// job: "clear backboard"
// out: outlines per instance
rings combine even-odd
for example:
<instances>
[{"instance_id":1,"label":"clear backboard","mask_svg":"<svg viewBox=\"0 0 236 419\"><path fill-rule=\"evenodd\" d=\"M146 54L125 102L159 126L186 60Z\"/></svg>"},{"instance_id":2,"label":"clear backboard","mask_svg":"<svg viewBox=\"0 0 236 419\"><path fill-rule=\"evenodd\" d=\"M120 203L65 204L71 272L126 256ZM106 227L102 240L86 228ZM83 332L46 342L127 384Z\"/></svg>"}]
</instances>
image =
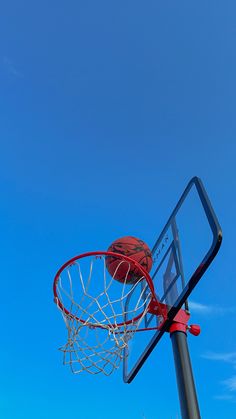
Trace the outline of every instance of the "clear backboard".
<instances>
[{"instance_id":1,"label":"clear backboard","mask_svg":"<svg viewBox=\"0 0 236 419\"><path fill-rule=\"evenodd\" d=\"M188 311L188 304L187 299L190 294L218 252L222 239L221 229L203 185L199 178L195 177L188 184L153 248L152 252L154 261L151 275L154 283L156 296L161 303L165 304L168 312L168 317L161 330L157 330L158 325L161 324L162 319L156 315L146 314L139 326L140 334L137 330L135 334L128 342L128 346L124 351L123 377L126 383L130 383L136 375L162 336L169 328L179 309L183 308ZM145 283L141 282L128 297L125 310L128 314L132 300L142 293L145 299ZM149 329L142 332L141 329Z\"/></svg>"}]
</instances>

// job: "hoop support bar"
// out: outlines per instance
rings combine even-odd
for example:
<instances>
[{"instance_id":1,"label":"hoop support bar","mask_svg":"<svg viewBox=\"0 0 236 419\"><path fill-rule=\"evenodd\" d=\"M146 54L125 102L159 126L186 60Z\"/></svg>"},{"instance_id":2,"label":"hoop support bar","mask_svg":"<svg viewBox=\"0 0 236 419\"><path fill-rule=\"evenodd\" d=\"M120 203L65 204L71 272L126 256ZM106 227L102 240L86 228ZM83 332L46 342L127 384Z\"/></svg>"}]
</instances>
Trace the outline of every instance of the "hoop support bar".
<instances>
[{"instance_id":1,"label":"hoop support bar","mask_svg":"<svg viewBox=\"0 0 236 419\"><path fill-rule=\"evenodd\" d=\"M171 338L174 357L176 374L178 387L179 398L180 402L182 419L201 419L194 380L193 375L189 353L187 342L187 337L186 332L178 331L173 331L170 335Z\"/></svg>"}]
</instances>

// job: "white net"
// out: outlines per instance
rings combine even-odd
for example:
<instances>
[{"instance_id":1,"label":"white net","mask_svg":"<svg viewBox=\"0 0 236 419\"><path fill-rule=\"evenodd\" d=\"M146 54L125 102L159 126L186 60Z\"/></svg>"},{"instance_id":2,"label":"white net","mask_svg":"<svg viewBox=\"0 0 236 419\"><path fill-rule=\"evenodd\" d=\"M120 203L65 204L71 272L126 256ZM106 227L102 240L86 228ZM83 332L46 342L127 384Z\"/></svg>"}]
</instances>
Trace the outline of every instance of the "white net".
<instances>
[{"instance_id":1,"label":"white net","mask_svg":"<svg viewBox=\"0 0 236 419\"><path fill-rule=\"evenodd\" d=\"M130 262L121 259L117 265L114 274L110 275L106 267L106 256L91 256L77 260L63 270L57 280L56 287L57 298L56 302L61 312L66 325L68 335L66 344L59 349L63 352L63 363L70 366L73 373L78 373L86 371L92 374L102 373L109 375L118 368L124 355L124 349L127 345L128 340L132 338L147 311L152 295L141 271L136 270L136 277L134 283L130 284L129 278L132 267ZM120 282L113 278L119 276L119 271L122 272L123 280ZM129 310L125 309L127 298L129 302Z\"/></svg>"}]
</instances>

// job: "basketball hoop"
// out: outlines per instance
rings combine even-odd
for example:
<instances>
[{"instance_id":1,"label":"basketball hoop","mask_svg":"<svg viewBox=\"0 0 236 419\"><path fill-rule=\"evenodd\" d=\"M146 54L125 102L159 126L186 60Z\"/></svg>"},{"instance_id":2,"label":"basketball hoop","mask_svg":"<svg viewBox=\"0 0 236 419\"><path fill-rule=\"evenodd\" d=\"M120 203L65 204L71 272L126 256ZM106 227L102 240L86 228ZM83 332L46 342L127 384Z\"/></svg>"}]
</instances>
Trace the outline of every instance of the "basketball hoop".
<instances>
[{"instance_id":1,"label":"basketball hoop","mask_svg":"<svg viewBox=\"0 0 236 419\"><path fill-rule=\"evenodd\" d=\"M138 329L143 318L147 313L151 304L155 300L160 314L165 318L162 307L156 299L153 282L149 274L138 262L127 256L112 252L99 251L86 253L72 258L61 267L55 277L53 286L54 300L62 314L67 330L67 343L59 349L63 352L63 363L70 365L72 372L77 373L86 371L92 374L102 373L109 375L118 368L123 356L127 343ZM109 257L116 258L118 262L114 273L110 274L106 267ZM129 277L131 271L135 271L135 280L130 284ZM125 310L126 298L130 298L129 311ZM117 281L115 277L119 276L122 271L122 281Z\"/></svg>"}]
</instances>

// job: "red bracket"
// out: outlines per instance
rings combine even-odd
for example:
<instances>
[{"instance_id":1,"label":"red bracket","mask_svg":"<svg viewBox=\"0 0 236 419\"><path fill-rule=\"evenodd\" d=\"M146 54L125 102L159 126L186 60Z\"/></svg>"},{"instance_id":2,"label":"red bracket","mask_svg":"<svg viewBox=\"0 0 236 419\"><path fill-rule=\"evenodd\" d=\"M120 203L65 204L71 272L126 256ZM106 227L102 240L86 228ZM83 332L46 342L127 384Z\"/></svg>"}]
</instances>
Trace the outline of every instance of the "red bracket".
<instances>
[{"instance_id":1,"label":"red bracket","mask_svg":"<svg viewBox=\"0 0 236 419\"><path fill-rule=\"evenodd\" d=\"M185 310L182 309L181 308L175 317L169 329L169 333L172 333L176 331L181 331L186 333L188 329L188 323L190 316Z\"/></svg>"},{"instance_id":2,"label":"red bracket","mask_svg":"<svg viewBox=\"0 0 236 419\"><path fill-rule=\"evenodd\" d=\"M176 315L169 329L169 333L172 333L176 331L181 331L185 333L188 331L195 336L199 335L201 330L199 325L192 325L188 326L188 322L190 318L190 314L185 311L186 310L180 309ZM168 312L167 305L158 302L153 298L150 303L148 311L150 313L158 316L162 316L164 322L168 317Z\"/></svg>"},{"instance_id":3,"label":"red bracket","mask_svg":"<svg viewBox=\"0 0 236 419\"><path fill-rule=\"evenodd\" d=\"M157 316L162 316L164 321L165 319L166 321L168 315L167 306L164 304L157 301L156 299L152 298L152 299L149 304L148 311L151 314L153 314Z\"/></svg>"}]
</instances>

